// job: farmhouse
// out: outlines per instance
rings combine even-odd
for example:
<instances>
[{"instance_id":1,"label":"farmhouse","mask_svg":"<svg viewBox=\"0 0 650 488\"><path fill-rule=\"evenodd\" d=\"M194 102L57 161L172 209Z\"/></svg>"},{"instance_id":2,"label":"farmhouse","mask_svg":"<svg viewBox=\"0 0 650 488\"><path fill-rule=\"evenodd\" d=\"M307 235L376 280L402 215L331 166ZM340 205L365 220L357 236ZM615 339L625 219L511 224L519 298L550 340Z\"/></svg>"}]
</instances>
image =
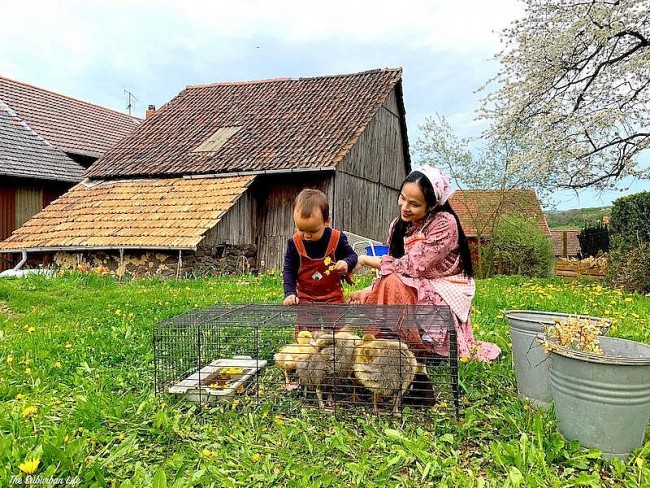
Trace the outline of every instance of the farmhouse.
<instances>
[{"instance_id":1,"label":"farmhouse","mask_svg":"<svg viewBox=\"0 0 650 488\"><path fill-rule=\"evenodd\" d=\"M137 126L140 119L6 78L0 77L0 240L9 237L12 232L75 184L81 181L84 170L113 145ZM0 271L13 266L16 255L2 254L0 258Z\"/></svg>"},{"instance_id":2,"label":"farmhouse","mask_svg":"<svg viewBox=\"0 0 650 488\"><path fill-rule=\"evenodd\" d=\"M459 218L472 250L472 260L477 263L479 245L489 238L499 218L508 215L521 215L532 219L538 223L540 230L550 238L551 233L534 190L526 189L513 189L504 191L494 190L458 190L452 193L449 202Z\"/></svg>"},{"instance_id":3,"label":"farmhouse","mask_svg":"<svg viewBox=\"0 0 650 488\"><path fill-rule=\"evenodd\" d=\"M29 221L0 244L0 252L53 253L55 262L63 268L100 265L119 273L164 275L209 274L281 267L287 238L294 232L291 210L294 198L304 187L320 188L330 198L332 226L381 241L395 212L394 206L402 180L411 169L406 128L401 69L384 69L342 75L188 86L86 170L84 180Z\"/></svg>"}]
</instances>

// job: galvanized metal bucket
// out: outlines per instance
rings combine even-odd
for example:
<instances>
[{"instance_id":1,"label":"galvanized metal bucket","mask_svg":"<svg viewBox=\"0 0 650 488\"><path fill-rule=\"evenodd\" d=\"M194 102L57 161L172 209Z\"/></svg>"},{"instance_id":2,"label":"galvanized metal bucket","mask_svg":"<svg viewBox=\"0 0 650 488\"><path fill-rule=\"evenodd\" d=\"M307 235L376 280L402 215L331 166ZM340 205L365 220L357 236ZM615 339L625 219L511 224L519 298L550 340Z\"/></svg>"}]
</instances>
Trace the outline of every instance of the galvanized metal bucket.
<instances>
[{"instance_id":1,"label":"galvanized metal bucket","mask_svg":"<svg viewBox=\"0 0 650 488\"><path fill-rule=\"evenodd\" d=\"M551 393L548 380L549 358L537 340L537 334L544 332L545 327L553 325L556 319L564 319L570 317L576 317L601 323L602 318L563 313L528 310L508 310L502 312L510 324L510 336L512 344L513 365L515 372L518 394L523 399L527 399L535 406L546 409L550 406L551 398Z\"/></svg>"},{"instance_id":2,"label":"galvanized metal bucket","mask_svg":"<svg viewBox=\"0 0 650 488\"><path fill-rule=\"evenodd\" d=\"M604 355L575 351L559 346L550 353L549 382L559 431L567 438L579 440L582 446L601 450L606 458L617 457L624 461L633 450L643 445L644 436L650 417L650 345L618 338L600 337L600 344Z\"/></svg>"}]
</instances>

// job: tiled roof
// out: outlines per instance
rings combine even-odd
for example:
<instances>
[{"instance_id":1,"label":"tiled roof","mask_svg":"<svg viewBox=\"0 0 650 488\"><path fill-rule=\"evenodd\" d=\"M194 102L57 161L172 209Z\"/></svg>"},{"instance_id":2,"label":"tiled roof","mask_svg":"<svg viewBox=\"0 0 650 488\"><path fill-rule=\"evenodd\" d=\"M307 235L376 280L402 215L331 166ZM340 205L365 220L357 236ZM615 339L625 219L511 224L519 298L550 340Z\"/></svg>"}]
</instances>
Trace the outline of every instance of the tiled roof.
<instances>
[{"instance_id":1,"label":"tiled roof","mask_svg":"<svg viewBox=\"0 0 650 488\"><path fill-rule=\"evenodd\" d=\"M495 215L508 213L523 215L537 219L540 228L545 234L550 236L549 228L534 190L522 189L515 189L504 192L492 190L457 190L451 195L449 202L452 207L459 217L465 233L468 237L486 236L488 234Z\"/></svg>"},{"instance_id":2,"label":"tiled roof","mask_svg":"<svg viewBox=\"0 0 650 488\"><path fill-rule=\"evenodd\" d=\"M94 248L146 248L195 249L207 230L216 225L224 214L244 192L254 176L186 179L176 178L142 180L138 179L97 182L91 186L78 184L31 219L0 244L0 250L56 250Z\"/></svg>"},{"instance_id":3,"label":"tiled roof","mask_svg":"<svg viewBox=\"0 0 650 488\"><path fill-rule=\"evenodd\" d=\"M92 178L108 178L141 175L169 175L241 172L286 171L293 169L316 169L334 166L341 161L360 136L393 89L401 80L401 69L381 69L354 74L294 79L280 79L234 83L221 83L188 87L179 94L89 168L85 175ZM214 151L198 150L206 140L224 128L229 138Z\"/></svg>"},{"instance_id":4,"label":"tiled roof","mask_svg":"<svg viewBox=\"0 0 650 488\"><path fill-rule=\"evenodd\" d=\"M38 134L54 147L67 153L98 157L134 129L141 122L137 119L122 113L6 78L0 77L0 101L5 103Z\"/></svg>"},{"instance_id":5,"label":"tiled roof","mask_svg":"<svg viewBox=\"0 0 650 488\"><path fill-rule=\"evenodd\" d=\"M563 256L563 234L566 233L567 237L567 250L566 257L575 257L581 254L581 247L578 238L578 234L582 231L573 229L563 230L559 230L553 229L550 231L554 247L555 256Z\"/></svg>"},{"instance_id":6,"label":"tiled roof","mask_svg":"<svg viewBox=\"0 0 650 488\"><path fill-rule=\"evenodd\" d=\"M0 101L0 175L5 176L72 182L77 182L81 181L84 168L64 153L52 147L30 128L28 124L15 115L13 111Z\"/></svg>"}]
</instances>

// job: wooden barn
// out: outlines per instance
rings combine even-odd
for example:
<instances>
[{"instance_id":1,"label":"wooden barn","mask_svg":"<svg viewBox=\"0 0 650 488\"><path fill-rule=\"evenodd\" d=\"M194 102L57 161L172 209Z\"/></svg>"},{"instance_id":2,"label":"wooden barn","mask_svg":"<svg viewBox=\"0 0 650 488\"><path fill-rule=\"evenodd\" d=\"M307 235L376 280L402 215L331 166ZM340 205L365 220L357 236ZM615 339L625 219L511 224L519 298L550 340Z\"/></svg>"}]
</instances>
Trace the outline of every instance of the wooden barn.
<instances>
[{"instance_id":1,"label":"wooden barn","mask_svg":"<svg viewBox=\"0 0 650 488\"><path fill-rule=\"evenodd\" d=\"M6 78L0 77L0 240L7 238L15 230L82 179L82 173L114 144L137 126L139 120L127 115ZM15 254L1 254L0 259L0 271L13 266L17 258Z\"/></svg>"},{"instance_id":2,"label":"wooden barn","mask_svg":"<svg viewBox=\"0 0 650 488\"><path fill-rule=\"evenodd\" d=\"M292 208L294 197L304 188L320 188L330 197L332 226L383 242L391 219L397 215L396 202L401 182L411 170L402 89L402 69L380 69L353 74L188 86L85 171L86 180L69 191L0 244L3 252L55 253L55 260L61 267L103 266L121 273L171 275L203 274L281 268L287 239L294 231Z\"/></svg>"}]
</instances>

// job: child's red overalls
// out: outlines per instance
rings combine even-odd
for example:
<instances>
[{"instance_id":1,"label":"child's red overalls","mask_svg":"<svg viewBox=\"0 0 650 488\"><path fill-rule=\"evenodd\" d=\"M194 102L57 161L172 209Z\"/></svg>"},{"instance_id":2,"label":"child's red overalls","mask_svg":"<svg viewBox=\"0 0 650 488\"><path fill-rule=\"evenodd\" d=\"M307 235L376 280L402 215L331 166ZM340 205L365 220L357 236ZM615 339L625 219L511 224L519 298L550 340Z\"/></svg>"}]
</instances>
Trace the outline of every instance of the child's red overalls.
<instances>
[{"instance_id":1,"label":"child's red overalls","mask_svg":"<svg viewBox=\"0 0 650 488\"><path fill-rule=\"evenodd\" d=\"M308 256L303 242L298 234L294 234L293 241L299 254L300 262L298 273L296 290L299 304L314 303L344 304L343 289L340 272L332 270L336 262L335 251L338 245L340 237L340 231L333 229L324 257L312 258ZM300 330L320 330L320 325L316 323L311 314L302 314L299 310L295 332L296 336Z\"/></svg>"}]
</instances>

